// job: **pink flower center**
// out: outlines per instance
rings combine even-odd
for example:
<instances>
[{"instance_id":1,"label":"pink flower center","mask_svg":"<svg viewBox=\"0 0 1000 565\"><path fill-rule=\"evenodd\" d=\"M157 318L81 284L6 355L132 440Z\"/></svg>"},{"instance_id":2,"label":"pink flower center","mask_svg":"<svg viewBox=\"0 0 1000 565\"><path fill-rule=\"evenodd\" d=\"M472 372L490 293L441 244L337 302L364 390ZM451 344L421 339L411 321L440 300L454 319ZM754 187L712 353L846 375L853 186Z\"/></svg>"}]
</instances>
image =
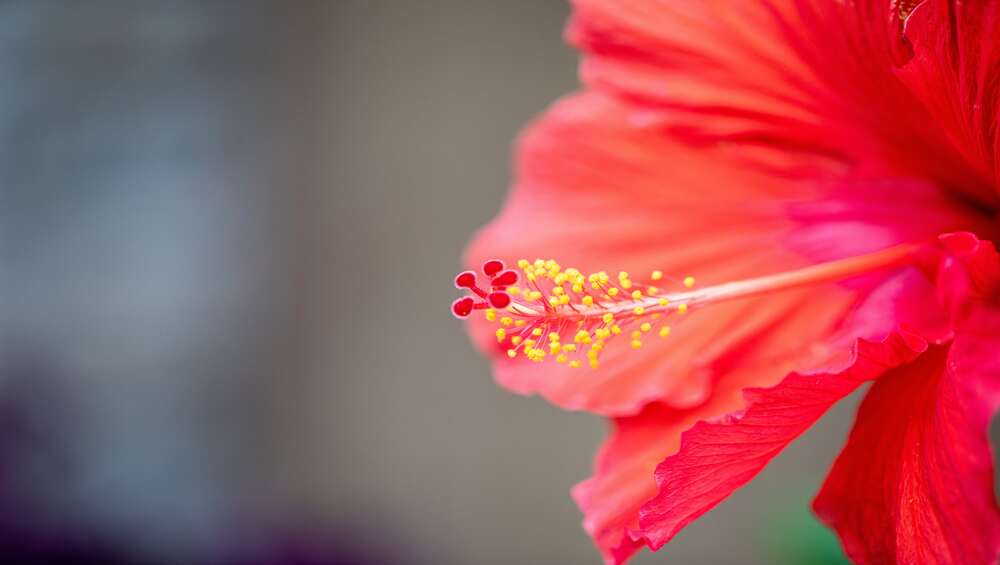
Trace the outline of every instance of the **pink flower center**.
<instances>
[{"instance_id":1,"label":"pink flower center","mask_svg":"<svg viewBox=\"0 0 1000 565\"><path fill-rule=\"evenodd\" d=\"M673 320L693 309L724 301L777 292L788 289L840 280L866 273L912 262L918 244L903 244L872 253L814 265L800 269L694 289L695 279L689 276L679 280L654 271L642 279L634 280L625 271L613 276L604 271L586 274L572 267L563 269L555 260L517 261L525 282L520 286L514 286L523 278L498 260L486 261L482 270L490 281L489 290L479 287L477 273L468 270L456 276L455 287L467 289L471 294L454 301L452 313L461 319L469 316L473 310L483 310L487 321L497 324L496 337L511 359L522 355L535 362L551 359L574 368L581 367L585 361L592 369L599 366L601 354L609 340L626 334L633 349L641 349L647 336L669 337Z\"/></svg>"}]
</instances>

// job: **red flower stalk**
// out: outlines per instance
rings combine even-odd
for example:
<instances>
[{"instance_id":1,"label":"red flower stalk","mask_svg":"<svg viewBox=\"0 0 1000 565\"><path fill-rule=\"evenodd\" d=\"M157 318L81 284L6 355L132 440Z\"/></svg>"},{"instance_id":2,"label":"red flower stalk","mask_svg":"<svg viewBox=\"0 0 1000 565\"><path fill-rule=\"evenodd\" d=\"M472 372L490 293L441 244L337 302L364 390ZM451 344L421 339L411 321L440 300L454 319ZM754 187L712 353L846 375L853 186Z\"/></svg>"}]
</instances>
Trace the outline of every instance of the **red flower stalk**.
<instances>
[{"instance_id":1,"label":"red flower stalk","mask_svg":"<svg viewBox=\"0 0 1000 565\"><path fill-rule=\"evenodd\" d=\"M455 284L471 293L453 304L455 315L469 318L474 340L494 358L497 380L512 391L540 394L558 406L600 413L613 421L614 431L598 455L594 475L573 489L587 529L609 563L621 563L643 545L656 549L748 481L835 402L871 381L853 430L813 506L819 517L839 533L847 554L858 563L994 563L1000 546L1000 515L994 497L988 423L1000 403L1000 260L992 242L1000 240L1000 3L993 0L733 0L578 0L567 36L585 53L581 73L587 89L558 103L526 132L519 143L516 183L504 210L472 242L466 258L491 282L481 286L474 272L460 274ZM541 253L575 266L519 259Z\"/></svg>"}]
</instances>

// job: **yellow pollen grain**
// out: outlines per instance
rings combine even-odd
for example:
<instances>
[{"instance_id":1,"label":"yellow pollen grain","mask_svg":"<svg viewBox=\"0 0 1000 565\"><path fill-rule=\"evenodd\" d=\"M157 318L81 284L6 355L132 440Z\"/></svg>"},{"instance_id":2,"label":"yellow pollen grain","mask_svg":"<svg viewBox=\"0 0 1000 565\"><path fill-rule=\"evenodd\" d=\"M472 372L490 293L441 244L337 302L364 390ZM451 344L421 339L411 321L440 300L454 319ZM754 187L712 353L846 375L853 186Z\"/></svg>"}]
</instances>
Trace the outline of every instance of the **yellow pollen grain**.
<instances>
[{"instance_id":1,"label":"yellow pollen grain","mask_svg":"<svg viewBox=\"0 0 1000 565\"><path fill-rule=\"evenodd\" d=\"M531 333L532 335L536 337L541 336L543 332L542 328L534 328Z\"/></svg>"},{"instance_id":2,"label":"yellow pollen grain","mask_svg":"<svg viewBox=\"0 0 1000 565\"><path fill-rule=\"evenodd\" d=\"M570 303L570 298L569 296L564 294L564 295L559 296L559 300L558 301L560 305L566 305Z\"/></svg>"},{"instance_id":3,"label":"yellow pollen grain","mask_svg":"<svg viewBox=\"0 0 1000 565\"><path fill-rule=\"evenodd\" d=\"M642 299L643 295L643 294L640 290L636 290L631 293L631 297L636 300Z\"/></svg>"},{"instance_id":4,"label":"yellow pollen grain","mask_svg":"<svg viewBox=\"0 0 1000 565\"><path fill-rule=\"evenodd\" d=\"M520 290L517 286L513 286L508 288L507 292L512 295L516 295L515 296L520 294Z\"/></svg>"},{"instance_id":5,"label":"yellow pollen grain","mask_svg":"<svg viewBox=\"0 0 1000 565\"><path fill-rule=\"evenodd\" d=\"M557 333L551 333L548 335L548 339L553 342L557 342L560 341L560 335Z\"/></svg>"},{"instance_id":6,"label":"yellow pollen grain","mask_svg":"<svg viewBox=\"0 0 1000 565\"><path fill-rule=\"evenodd\" d=\"M555 306L559 305L559 297L555 296L551 296L548 301L551 305Z\"/></svg>"},{"instance_id":7,"label":"yellow pollen grain","mask_svg":"<svg viewBox=\"0 0 1000 565\"><path fill-rule=\"evenodd\" d=\"M609 312L610 313L605 313L602 318L603 322L606 324L612 324L614 321L614 316L613 314Z\"/></svg>"},{"instance_id":8,"label":"yellow pollen grain","mask_svg":"<svg viewBox=\"0 0 1000 565\"><path fill-rule=\"evenodd\" d=\"M500 322L503 326L508 327L512 325L514 320L510 317L504 317L502 318L501 318Z\"/></svg>"},{"instance_id":9,"label":"yellow pollen grain","mask_svg":"<svg viewBox=\"0 0 1000 565\"><path fill-rule=\"evenodd\" d=\"M568 360L568 357L564 354L560 354L556 357L556 361L561 364L565 364Z\"/></svg>"},{"instance_id":10,"label":"yellow pollen grain","mask_svg":"<svg viewBox=\"0 0 1000 565\"><path fill-rule=\"evenodd\" d=\"M651 324L647 322L646 322L642 324L641 324L640 328L642 332L649 332L652 328Z\"/></svg>"},{"instance_id":11,"label":"yellow pollen grain","mask_svg":"<svg viewBox=\"0 0 1000 565\"><path fill-rule=\"evenodd\" d=\"M578 283L572 285L571 290L575 293L582 293L583 291L583 285Z\"/></svg>"},{"instance_id":12,"label":"yellow pollen grain","mask_svg":"<svg viewBox=\"0 0 1000 565\"><path fill-rule=\"evenodd\" d=\"M637 339L635 339L631 341L631 347L634 349L638 349L642 347L642 341Z\"/></svg>"},{"instance_id":13,"label":"yellow pollen grain","mask_svg":"<svg viewBox=\"0 0 1000 565\"><path fill-rule=\"evenodd\" d=\"M506 353L508 357L514 359L517 355L517 351L514 349L507 349Z\"/></svg>"},{"instance_id":14,"label":"yellow pollen grain","mask_svg":"<svg viewBox=\"0 0 1000 565\"><path fill-rule=\"evenodd\" d=\"M582 298L582 303L586 306L592 306L594 302L593 297L592 297L588 295Z\"/></svg>"},{"instance_id":15,"label":"yellow pollen grain","mask_svg":"<svg viewBox=\"0 0 1000 565\"><path fill-rule=\"evenodd\" d=\"M661 298L658 302L660 306L666 306L669 304L669 300L666 298Z\"/></svg>"},{"instance_id":16,"label":"yellow pollen grain","mask_svg":"<svg viewBox=\"0 0 1000 565\"><path fill-rule=\"evenodd\" d=\"M619 280L624 280L629 278L629 274L624 271L618 272L618 276Z\"/></svg>"},{"instance_id":17,"label":"yellow pollen grain","mask_svg":"<svg viewBox=\"0 0 1000 565\"><path fill-rule=\"evenodd\" d=\"M505 339L506 335L506 331L502 328L500 328L496 330L495 334L498 341L499 342L501 342Z\"/></svg>"},{"instance_id":18,"label":"yellow pollen grain","mask_svg":"<svg viewBox=\"0 0 1000 565\"><path fill-rule=\"evenodd\" d=\"M581 364L579 360L574 360L569 363L570 367L575 369L576 368L580 368Z\"/></svg>"},{"instance_id":19,"label":"yellow pollen grain","mask_svg":"<svg viewBox=\"0 0 1000 565\"><path fill-rule=\"evenodd\" d=\"M619 292L618 288L614 287L608 290L608 294L610 297L614 297L618 295L620 293Z\"/></svg>"},{"instance_id":20,"label":"yellow pollen grain","mask_svg":"<svg viewBox=\"0 0 1000 565\"><path fill-rule=\"evenodd\" d=\"M571 343L563 346L563 350L567 352L575 352L577 348L576 344Z\"/></svg>"},{"instance_id":21,"label":"yellow pollen grain","mask_svg":"<svg viewBox=\"0 0 1000 565\"><path fill-rule=\"evenodd\" d=\"M554 286L551 292L557 296L563 295L565 293L565 289L561 286Z\"/></svg>"},{"instance_id":22,"label":"yellow pollen grain","mask_svg":"<svg viewBox=\"0 0 1000 565\"><path fill-rule=\"evenodd\" d=\"M627 280L623 280L619 282L624 289L628 289L632 288L633 284L631 280L625 279Z\"/></svg>"},{"instance_id":23,"label":"yellow pollen grain","mask_svg":"<svg viewBox=\"0 0 1000 565\"><path fill-rule=\"evenodd\" d=\"M539 291L532 291L530 294L530 299L534 301L539 301L542 297L542 293Z\"/></svg>"},{"instance_id":24,"label":"yellow pollen grain","mask_svg":"<svg viewBox=\"0 0 1000 565\"><path fill-rule=\"evenodd\" d=\"M549 344L550 353L551 352L552 354L556 354L560 353L561 349L561 345L557 342L553 342Z\"/></svg>"},{"instance_id":25,"label":"yellow pollen grain","mask_svg":"<svg viewBox=\"0 0 1000 565\"><path fill-rule=\"evenodd\" d=\"M645 311L644 307L640 306L636 306L633 310L633 313L638 316L639 316L643 315Z\"/></svg>"},{"instance_id":26,"label":"yellow pollen grain","mask_svg":"<svg viewBox=\"0 0 1000 565\"><path fill-rule=\"evenodd\" d=\"M591 359L589 363L589 366L593 369L597 369L599 366L599 362L595 359Z\"/></svg>"},{"instance_id":27,"label":"yellow pollen grain","mask_svg":"<svg viewBox=\"0 0 1000 565\"><path fill-rule=\"evenodd\" d=\"M536 278L534 274L530 272L526 272L525 275L526 279L530 282L535 282Z\"/></svg>"},{"instance_id":28,"label":"yellow pollen grain","mask_svg":"<svg viewBox=\"0 0 1000 565\"><path fill-rule=\"evenodd\" d=\"M534 346L536 343L536 341L532 339L528 339L524 341L524 343L526 350L530 350L534 348Z\"/></svg>"},{"instance_id":29,"label":"yellow pollen grain","mask_svg":"<svg viewBox=\"0 0 1000 565\"><path fill-rule=\"evenodd\" d=\"M522 270L527 268L530 264L526 259L519 259L517 262L517 266Z\"/></svg>"},{"instance_id":30,"label":"yellow pollen grain","mask_svg":"<svg viewBox=\"0 0 1000 565\"><path fill-rule=\"evenodd\" d=\"M541 259L536 259L533 264L534 268L537 269L544 269L545 265L545 261Z\"/></svg>"},{"instance_id":31,"label":"yellow pollen grain","mask_svg":"<svg viewBox=\"0 0 1000 565\"><path fill-rule=\"evenodd\" d=\"M695 283L695 279L691 276L687 276L689 277L685 277L683 281L683 285L687 288L692 288Z\"/></svg>"},{"instance_id":32,"label":"yellow pollen grain","mask_svg":"<svg viewBox=\"0 0 1000 565\"><path fill-rule=\"evenodd\" d=\"M516 346L517 345L521 343L523 339L521 336L513 336L511 339L512 344Z\"/></svg>"},{"instance_id":33,"label":"yellow pollen grain","mask_svg":"<svg viewBox=\"0 0 1000 565\"><path fill-rule=\"evenodd\" d=\"M683 315L684 314L688 311L688 306L685 302L685 304L680 304L677 309L678 313Z\"/></svg>"},{"instance_id":34,"label":"yellow pollen grain","mask_svg":"<svg viewBox=\"0 0 1000 565\"><path fill-rule=\"evenodd\" d=\"M659 270L653 270L651 274L651 279L655 281L661 280L663 277L663 272Z\"/></svg>"},{"instance_id":35,"label":"yellow pollen grain","mask_svg":"<svg viewBox=\"0 0 1000 565\"><path fill-rule=\"evenodd\" d=\"M658 334L661 338L665 338L669 336L671 331L670 326L664 326L659 330Z\"/></svg>"},{"instance_id":36,"label":"yellow pollen grain","mask_svg":"<svg viewBox=\"0 0 1000 565\"><path fill-rule=\"evenodd\" d=\"M496 320L496 314L495 310L491 309L487 309L485 312L485 316L488 321L492 322Z\"/></svg>"},{"instance_id":37,"label":"yellow pollen grain","mask_svg":"<svg viewBox=\"0 0 1000 565\"><path fill-rule=\"evenodd\" d=\"M652 296L654 296L658 294L659 290L657 287L651 286L649 287L648 287L646 291L647 295Z\"/></svg>"},{"instance_id":38,"label":"yellow pollen grain","mask_svg":"<svg viewBox=\"0 0 1000 565\"><path fill-rule=\"evenodd\" d=\"M612 334L616 335L620 335L622 332L622 330L620 326L616 324L611 327Z\"/></svg>"}]
</instances>

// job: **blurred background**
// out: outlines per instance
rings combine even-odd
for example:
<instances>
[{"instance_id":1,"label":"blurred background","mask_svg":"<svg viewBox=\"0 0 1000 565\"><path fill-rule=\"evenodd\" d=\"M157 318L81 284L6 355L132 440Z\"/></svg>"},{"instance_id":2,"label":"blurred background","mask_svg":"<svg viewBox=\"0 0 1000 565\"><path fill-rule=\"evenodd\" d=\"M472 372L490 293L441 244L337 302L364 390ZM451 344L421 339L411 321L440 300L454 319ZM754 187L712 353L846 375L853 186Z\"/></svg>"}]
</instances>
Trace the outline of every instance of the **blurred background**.
<instances>
[{"instance_id":1,"label":"blurred background","mask_svg":"<svg viewBox=\"0 0 1000 565\"><path fill-rule=\"evenodd\" d=\"M520 128L554 99L576 88L576 55L561 41L568 8L563 2L534 0L144 1L49 1L0 3L0 376L0 556L5 563L263 563L562 564L599 563L568 490L586 476L606 426L598 418L568 413L500 390L448 311L461 250L472 232L496 214L510 179L510 146ZM755 480L657 555L642 554L637 563L840 563L838 543L809 516L808 504L849 428L852 398Z\"/></svg>"}]
</instances>

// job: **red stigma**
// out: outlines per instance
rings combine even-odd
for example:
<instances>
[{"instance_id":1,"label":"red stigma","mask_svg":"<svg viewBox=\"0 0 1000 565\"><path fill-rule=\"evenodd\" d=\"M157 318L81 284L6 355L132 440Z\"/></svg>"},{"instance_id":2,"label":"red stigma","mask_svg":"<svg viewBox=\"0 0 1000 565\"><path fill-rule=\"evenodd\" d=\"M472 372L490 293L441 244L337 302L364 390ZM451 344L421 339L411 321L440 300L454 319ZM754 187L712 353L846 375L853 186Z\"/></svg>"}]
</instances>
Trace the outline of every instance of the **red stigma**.
<instances>
[{"instance_id":1,"label":"red stigma","mask_svg":"<svg viewBox=\"0 0 1000 565\"><path fill-rule=\"evenodd\" d=\"M498 309L507 307L511 302L511 298L509 294L503 291L496 291L489 294L488 299L491 306Z\"/></svg>"},{"instance_id":2,"label":"red stigma","mask_svg":"<svg viewBox=\"0 0 1000 565\"><path fill-rule=\"evenodd\" d=\"M496 259L486 260L482 266L483 273L489 277L492 277L504 269L505 265L502 261Z\"/></svg>"},{"instance_id":3,"label":"red stigma","mask_svg":"<svg viewBox=\"0 0 1000 565\"><path fill-rule=\"evenodd\" d=\"M452 311L453 315L459 318L467 318L474 308L475 302L471 296L465 296L454 301L452 305Z\"/></svg>"},{"instance_id":4,"label":"red stigma","mask_svg":"<svg viewBox=\"0 0 1000 565\"><path fill-rule=\"evenodd\" d=\"M482 266L483 274L490 278L489 291L478 286L477 275L474 271L465 271L458 274L455 278L454 283L457 288L470 290L471 294L455 301L452 305L452 312L456 317L465 318L474 310L491 308L502 309L510 305L513 301L511 295L506 291L507 287L517 284L520 275L514 270L505 269L505 265L501 260L493 259L485 262Z\"/></svg>"},{"instance_id":5,"label":"red stigma","mask_svg":"<svg viewBox=\"0 0 1000 565\"><path fill-rule=\"evenodd\" d=\"M517 272L512 270L505 270L494 277L492 281L493 288L510 286L517 283L519 277Z\"/></svg>"},{"instance_id":6,"label":"red stigma","mask_svg":"<svg viewBox=\"0 0 1000 565\"><path fill-rule=\"evenodd\" d=\"M455 281L455 286L458 288L466 288L471 289L476 287L477 279L476 273L472 271L464 271L456 276Z\"/></svg>"}]
</instances>

